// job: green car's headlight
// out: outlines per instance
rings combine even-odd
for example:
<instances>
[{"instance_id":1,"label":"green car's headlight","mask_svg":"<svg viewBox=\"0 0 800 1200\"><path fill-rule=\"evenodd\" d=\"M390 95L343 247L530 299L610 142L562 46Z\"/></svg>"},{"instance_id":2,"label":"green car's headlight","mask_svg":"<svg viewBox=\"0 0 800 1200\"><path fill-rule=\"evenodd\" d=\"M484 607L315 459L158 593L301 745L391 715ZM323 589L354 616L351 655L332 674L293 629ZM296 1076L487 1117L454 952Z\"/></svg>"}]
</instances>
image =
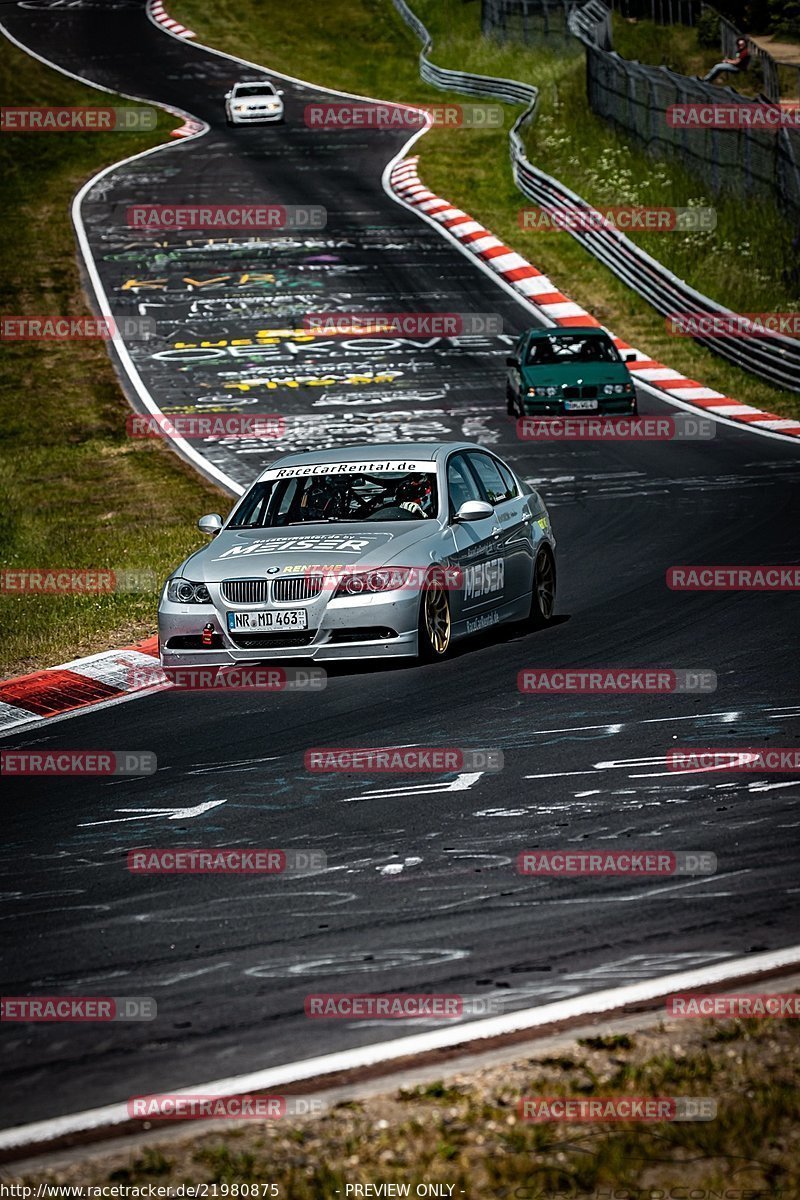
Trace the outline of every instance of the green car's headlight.
<instances>
[{"instance_id":1,"label":"green car's headlight","mask_svg":"<svg viewBox=\"0 0 800 1200\"><path fill-rule=\"evenodd\" d=\"M169 580L167 587L167 599L172 602L180 603L211 604L211 597L205 585L180 578Z\"/></svg>"}]
</instances>

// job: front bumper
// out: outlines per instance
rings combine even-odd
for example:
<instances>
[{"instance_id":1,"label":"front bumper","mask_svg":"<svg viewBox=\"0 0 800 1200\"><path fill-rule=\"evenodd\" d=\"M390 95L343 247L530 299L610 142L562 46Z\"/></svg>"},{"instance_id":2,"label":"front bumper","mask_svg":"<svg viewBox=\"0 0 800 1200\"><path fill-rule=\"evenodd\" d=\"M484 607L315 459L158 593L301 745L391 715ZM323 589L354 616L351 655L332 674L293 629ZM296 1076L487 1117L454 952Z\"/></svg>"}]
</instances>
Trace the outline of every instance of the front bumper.
<instances>
[{"instance_id":1,"label":"front bumper","mask_svg":"<svg viewBox=\"0 0 800 1200\"><path fill-rule=\"evenodd\" d=\"M276 606L254 606L274 609L303 608L308 614L308 629L273 630L254 634L230 634L227 629L226 613L233 606L215 605L182 605L162 599L158 617L160 658L164 667L194 667L245 664L286 659L301 659L315 662L357 659L379 659L416 656L420 597L419 590L398 590L377 595L329 599L324 595L308 602ZM201 646L202 631L207 624L213 626L213 646ZM250 606L238 605L236 610L243 610Z\"/></svg>"},{"instance_id":2,"label":"front bumper","mask_svg":"<svg viewBox=\"0 0 800 1200\"><path fill-rule=\"evenodd\" d=\"M240 124L245 125L263 123L275 123L284 120L284 111L282 109L271 112L237 113L230 111L229 118L233 124Z\"/></svg>"},{"instance_id":3,"label":"front bumper","mask_svg":"<svg viewBox=\"0 0 800 1200\"><path fill-rule=\"evenodd\" d=\"M629 395L597 398L597 407L592 409L567 410L565 406L568 401L558 397L544 400L536 399L525 396L522 397L522 407L525 416L542 416L547 415L573 417L587 417L609 415L630 415L636 408L636 392Z\"/></svg>"}]
</instances>

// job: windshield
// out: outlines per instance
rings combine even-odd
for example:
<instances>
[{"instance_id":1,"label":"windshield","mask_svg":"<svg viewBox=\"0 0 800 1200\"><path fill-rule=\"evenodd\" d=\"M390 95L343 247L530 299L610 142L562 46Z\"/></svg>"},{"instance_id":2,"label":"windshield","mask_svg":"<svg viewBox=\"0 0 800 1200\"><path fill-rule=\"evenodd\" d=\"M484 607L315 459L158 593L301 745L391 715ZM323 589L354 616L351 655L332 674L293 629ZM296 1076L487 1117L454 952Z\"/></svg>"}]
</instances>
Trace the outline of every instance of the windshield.
<instances>
[{"instance_id":1,"label":"windshield","mask_svg":"<svg viewBox=\"0 0 800 1200\"><path fill-rule=\"evenodd\" d=\"M234 94L237 96L245 96L274 95L274 89L271 83L238 84L234 88Z\"/></svg>"},{"instance_id":2,"label":"windshield","mask_svg":"<svg viewBox=\"0 0 800 1200\"><path fill-rule=\"evenodd\" d=\"M253 485L230 522L229 528L272 528L300 524L327 523L349 523L365 521L409 521L435 518L439 509L435 472L386 471L374 474L359 473L331 474L264 480Z\"/></svg>"},{"instance_id":3,"label":"windshield","mask_svg":"<svg viewBox=\"0 0 800 1200\"><path fill-rule=\"evenodd\" d=\"M526 364L535 366L577 362L621 362L620 356L608 337L593 335L534 338L530 341L527 353Z\"/></svg>"}]
</instances>

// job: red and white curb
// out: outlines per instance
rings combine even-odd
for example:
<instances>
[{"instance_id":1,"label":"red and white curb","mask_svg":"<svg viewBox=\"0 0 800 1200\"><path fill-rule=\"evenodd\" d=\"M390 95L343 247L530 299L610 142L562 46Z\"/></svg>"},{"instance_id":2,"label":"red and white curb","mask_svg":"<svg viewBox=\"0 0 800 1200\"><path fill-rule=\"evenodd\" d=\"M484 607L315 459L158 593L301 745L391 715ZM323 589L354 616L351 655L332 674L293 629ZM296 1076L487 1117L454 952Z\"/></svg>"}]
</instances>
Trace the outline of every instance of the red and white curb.
<instances>
[{"instance_id":1,"label":"red and white curb","mask_svg":"<svg viewBox=\"0 0 800 1200\"><path fill-rule=\"evenodd\" d=\"M205 129L205 125L201 122L190 119L185 119L183 125L171 131L170 137L191 137L201 132Z\"/></svg>"},{"instance_id":2,"label":"red and white curb","mask_svg":"<svg viewBox=\"0 0 800 1200\"><path fill-rule=\"evenodd\" d=\"M146 11L149 18L154 23L163 27L175 36L184 39L195 38L195 33L168 16L161 0L148 0ZM170 136L179 138L192 136L204 130L204 123L186 117L182 126L172 131Z\"/></svg>"},{"instance_id":3,"label":"red and white curb","mask_svg":"<svg viewBox=\"0 0 800 1200\"><path fill-rule=\"evenodd\" d=\"M550 279L466 213L426 188L417 174L418 157L411 157L396 163L390 174L391 186L398 197L447 230L463 246L541 311L542 316L559 326L600 326L600 322L560 291ZM679 402L738 423L787 436L800 438L800 421L761 410L724 395L664 365L607 330L619 350L636 353L636 360L630 364L631 375Z\"/></svg>"},{"instance_id":4,"label":"red and white curb","mask_svg":"<svg viewBox=\"0 0 800 1200\"><path fill-rule=\"evenodd\" d=\"M140 689L134 683L136 670L140 671L144 681L152 677L152 683L157 684L160 679L154 669L158 661L158 638L154 636L137 644L101 653L0 683L0 730L5 731L92 705L112 700L153 685L145 682Z\"/></svg>"},{"instance_id":5,"label":"red and white curb","mask_svg":"<svg viewBox=\"0 0 800 1200\"><path fill-rule=\"evenodd\" d=\"M150 0L147 6L148 13L156 23L162 25L177 37L186 38L195 38L195 33L168 16L161 0Z\"/></svg>"}]
</instances>

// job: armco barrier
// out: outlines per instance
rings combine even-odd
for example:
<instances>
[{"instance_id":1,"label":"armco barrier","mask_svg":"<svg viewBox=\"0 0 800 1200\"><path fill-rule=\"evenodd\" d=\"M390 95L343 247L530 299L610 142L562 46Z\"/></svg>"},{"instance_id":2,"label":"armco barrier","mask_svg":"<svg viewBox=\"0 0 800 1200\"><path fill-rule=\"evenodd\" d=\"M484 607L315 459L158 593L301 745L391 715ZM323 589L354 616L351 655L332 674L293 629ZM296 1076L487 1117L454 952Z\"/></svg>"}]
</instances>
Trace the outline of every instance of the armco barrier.
<instances>
[{"instance_id":1,"label":"armco barrier","mask_svg":"<svg viewBox=\"0 0 800 1200\"><path fill-rule=\"evenodd\" d=\"M526 106L508 133L513 179L522 193L544 210L577 209L598 219L598 228L570 228L567 232L615 275L664 316L687 312L730 318L735 324L737 315L679 279L617 229L600 225L597 211L574 192L529 162L520 131L535 115L539 90L532 84L437 67L429 58L432 42L429 32L404 0L392 0L397 12L423 43L419 58L421 79L440 89L516 103ZM780 334L768 338L694 337L696 341L728 361L778 387L800 393L800 341ZM587 53L603 54L586 39L586 24L604 7L599 0L590 0L591 9L581 17L579 9L572 13L573 30L587 47Z\"/></svg>"}]
</instances>

